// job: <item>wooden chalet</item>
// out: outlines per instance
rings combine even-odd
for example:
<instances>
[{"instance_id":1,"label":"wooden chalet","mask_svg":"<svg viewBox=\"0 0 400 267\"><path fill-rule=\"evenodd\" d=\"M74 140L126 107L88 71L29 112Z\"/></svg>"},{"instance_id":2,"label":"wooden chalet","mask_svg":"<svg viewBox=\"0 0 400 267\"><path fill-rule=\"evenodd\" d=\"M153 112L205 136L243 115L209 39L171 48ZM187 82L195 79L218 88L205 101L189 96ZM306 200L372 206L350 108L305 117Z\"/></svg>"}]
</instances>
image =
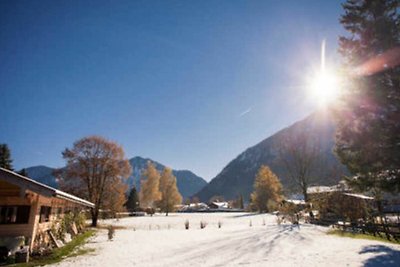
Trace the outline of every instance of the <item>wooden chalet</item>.
<instances>
[{"instance_id":1,"label":"wooden chalet","mask_svg":"<svg viewBox=\"0 0 400 267\"><path fill-rule=\"evenodd\" d=\"M24 237L25 245L28 245L31 252L40 243L40 239L54 226L54 222L68 212L77 212L94 207L94 204L85 200L43 184L9 170L0 168L0 242L8 238Z\"/></svg>"}]
</instances>

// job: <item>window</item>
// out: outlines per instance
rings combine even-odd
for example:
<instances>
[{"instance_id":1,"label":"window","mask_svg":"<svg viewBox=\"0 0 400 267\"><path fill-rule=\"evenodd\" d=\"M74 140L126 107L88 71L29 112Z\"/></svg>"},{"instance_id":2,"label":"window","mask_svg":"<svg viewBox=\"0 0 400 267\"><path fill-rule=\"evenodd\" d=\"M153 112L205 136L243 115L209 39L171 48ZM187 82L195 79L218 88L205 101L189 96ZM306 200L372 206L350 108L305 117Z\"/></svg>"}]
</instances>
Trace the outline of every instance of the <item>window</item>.
<instances>
[{"instance_id":1,"label":"window","mask_svg":"<svg viewBox=\"0 0 400 267\"><path fill-rule=\"evenodd\" d=\"M62 214L62 207L54 207L52 208L53 214L53 216L58 219Z\"/></svg>"},{"instance_id":2,"label":"window","mask_svg":"<svg viewBox=\"0 0 400 267\"><path fill-rule=\"evenodd\" d=\"M40 213L40 218L39 223L48 222L50 218L51 211L51 207L47 206L41 206Z\"/></svg>"},{"instance_id":3,"label":"window","mask_svg":"<svg viewBox=\"0 0 400 267\"><path fill-rule=\"evenodd\" d=\"M0 206L0 224L25 224L29 222L30 206Z\"/></svg>"}]
</instances>

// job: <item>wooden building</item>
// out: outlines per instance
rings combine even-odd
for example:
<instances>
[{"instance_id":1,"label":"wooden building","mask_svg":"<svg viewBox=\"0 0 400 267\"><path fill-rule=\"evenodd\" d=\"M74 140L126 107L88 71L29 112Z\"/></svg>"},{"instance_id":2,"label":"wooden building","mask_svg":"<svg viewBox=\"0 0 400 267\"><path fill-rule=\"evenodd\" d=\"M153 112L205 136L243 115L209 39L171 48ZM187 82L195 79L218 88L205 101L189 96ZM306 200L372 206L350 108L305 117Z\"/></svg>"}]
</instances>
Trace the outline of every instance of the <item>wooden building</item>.
<instances>
[{"instance_id":1,"label":"wooden building","mask_svg":"<svg viewBox=\"0 0 400 267\"><path fill-rule=\"evenodd\" d=\"M16 173L2 168L0 168L0 240L10 238L23 236L25 240L25 244L29 246L31 251L37 247L39 243L39 239L51 228L58 219L68 212L77 212L94 207L94 204L83 199L48 186Z\"/></svg>"}]
</instances>

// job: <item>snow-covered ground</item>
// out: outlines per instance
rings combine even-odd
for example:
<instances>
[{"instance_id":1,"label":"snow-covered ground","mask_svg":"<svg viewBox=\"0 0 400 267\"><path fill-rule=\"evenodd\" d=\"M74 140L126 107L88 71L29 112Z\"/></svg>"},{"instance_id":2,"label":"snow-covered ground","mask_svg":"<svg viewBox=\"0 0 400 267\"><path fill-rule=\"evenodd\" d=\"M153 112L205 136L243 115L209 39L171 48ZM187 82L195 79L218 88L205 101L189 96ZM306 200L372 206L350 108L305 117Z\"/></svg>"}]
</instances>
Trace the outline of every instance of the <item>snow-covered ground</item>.
<instances>
[{"instance_id":1,"label":"snow-covered ground","mask_svg":"<svg viewBox=\"0 0 400 267\"><path fill-rule=\"evenodd\" d=\"M339 237L326 234L327 228L304 224L299 227L288 224L277 225L275 215L235 213L194 213L192 214L171 214L167 217L158 214L152 217L134 217L102 222L127 227L122 230L116 230L114 241L107 241L107 231L101 231L85 246L96 249L94 253L67 259L56 266L166 266L187 266L191 267L200 266L400 266L400 245L364 240ZM190 226L189 231L184 229L185 220L189 220ZM208 223L205 229L200 229L200 220ZM222 222L222 227L218 229L218 222Z\"/></svg>"}]
</instances>

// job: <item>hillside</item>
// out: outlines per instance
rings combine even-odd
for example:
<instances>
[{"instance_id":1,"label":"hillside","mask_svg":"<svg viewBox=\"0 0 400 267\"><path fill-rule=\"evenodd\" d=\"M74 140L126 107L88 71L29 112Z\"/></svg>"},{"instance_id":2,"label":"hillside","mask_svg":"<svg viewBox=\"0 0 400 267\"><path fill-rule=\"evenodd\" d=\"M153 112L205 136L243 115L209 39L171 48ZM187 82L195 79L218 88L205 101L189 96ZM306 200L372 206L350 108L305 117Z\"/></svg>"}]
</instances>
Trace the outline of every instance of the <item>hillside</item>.
<instances>
[{"instance_id":1,"label":"hillside","mask_svg":"<svg viewBox=\"0 0 400 267\"><path fill-rule=\"evenodd\" d=\"M290 180L282 163L278 158L278 148L281 138L286 135L296 135L300 133L305 133L310 140L319 140L320 144L320 156L321 162L324 162L324 167L315 174L315 178L312 184L323 185L331 185L337 183L340 179L341 174L346 173L345 167L340 164L333 153L335 125L332 118L327 114L322 113L318 114L314 114L301 121L297 122L290 126L265 139L256 145L247 149L228 164L209 184L196 194L202 201L207 201L212 197L217 195L226 197L225 199L235 199L239 194L243 194L244 198L248 200L250 194L253 190L254 176L262 164L267 165L277 174L287 193L292 193L296 191L293 181Z\"/></svg>"},{"instance_id":2,"label":"hillside","mask_svg":"<svg viewBox=\"0 0 400 267\"><path fill-rule=\"evenodd\" d=\"M33 179L37 181L50 186L56 188L58 187L58 183L53 175L53 171L56 169L45 166L40 166L35 166L26 168L25 170L29 178Z\"/></svg>"}]
</instances>

